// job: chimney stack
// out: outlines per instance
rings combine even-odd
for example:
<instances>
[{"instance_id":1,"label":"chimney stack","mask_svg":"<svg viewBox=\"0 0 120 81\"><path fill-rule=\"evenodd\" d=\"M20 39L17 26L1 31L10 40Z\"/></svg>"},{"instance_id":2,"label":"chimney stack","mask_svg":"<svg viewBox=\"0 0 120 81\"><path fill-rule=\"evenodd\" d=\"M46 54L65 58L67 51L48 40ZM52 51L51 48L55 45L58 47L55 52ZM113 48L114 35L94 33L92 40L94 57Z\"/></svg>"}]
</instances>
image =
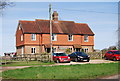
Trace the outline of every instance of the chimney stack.
<instances>
[{"instance_id":1,"label":"chimney stack","mask_svg":"<svg viewBox=\"0 0 120 81\"><path fill-rule=\"evenodd\" d=\"M58 15L57 11L54 11L52 15L52 17L54 21L58 21Z\"/></svg>"}]
</instances>

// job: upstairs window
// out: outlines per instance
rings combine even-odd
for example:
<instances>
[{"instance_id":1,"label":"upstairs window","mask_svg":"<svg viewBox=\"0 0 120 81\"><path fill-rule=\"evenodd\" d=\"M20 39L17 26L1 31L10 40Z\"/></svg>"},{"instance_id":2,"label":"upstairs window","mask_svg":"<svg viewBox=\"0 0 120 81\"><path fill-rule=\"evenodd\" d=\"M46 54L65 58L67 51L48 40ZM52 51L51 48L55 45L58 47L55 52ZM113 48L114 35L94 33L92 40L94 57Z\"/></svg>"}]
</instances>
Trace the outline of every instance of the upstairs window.
<instances>
[{"instance_id":1,"label":"upstairs window","mask_svg":"<svg viewBox=\"0 0 120 81\"><path fill-rule=\"evenodd\" d=\"M57 41L57 35L56 34L52 34L52 41Z\"/></svg>"},{"instance_id":2,"label":"upstairs window","mask_svg":"<svg viewBox=\"0 0 120 81\"><path fill-rule=\"evenodd\" d=\"M23 41L23 35L21 35L21 41Z\"/></svg>"},{"instance_id":3,"label":"upstairs window","mask_svg":"<svg viewBox=\"0 0 120 81\"><path fill-rule=\"evenodd\" d=\"M31 34L31 40L34 41L36 40L36 34Z\"/></svg>"},{"instance_id":4,"label":"upstairs window","mask_svg":"<svg viewBox=\"0 0 120 81\"><path fill-rule=\"evenodd\" d=\"M73 41L73 35L68 35L68 41Z\"/></svg>"},{"instance_id":5,"label":"upstairs window","mask_svg":"<svg viewBox=\"0 0 120 81\"><path fill-rule=\"evenodd\" d=\"M32 46L31 51L32 54L36 53L36 51L35 47L33 47Z\"/></svg>"},{"instance_id":6,"label":"upstairs window","mask_svg":"<svg viewBox=\"0 0 120 81\"><path fill-rule=\"evenodd\" d=\"M88 35L84 35L84 42L88 42Z\"/></svg>"},{"instance_id":7,"label":"upstairs window","mask_svg":"<svg viewBox=\"0 0 120 81\"><path fill-rule=\"evenodd\" d=\"M21 26L22 27L20 23L19 28L19 30L21 30Z\"/></svg>"}]
</instances>

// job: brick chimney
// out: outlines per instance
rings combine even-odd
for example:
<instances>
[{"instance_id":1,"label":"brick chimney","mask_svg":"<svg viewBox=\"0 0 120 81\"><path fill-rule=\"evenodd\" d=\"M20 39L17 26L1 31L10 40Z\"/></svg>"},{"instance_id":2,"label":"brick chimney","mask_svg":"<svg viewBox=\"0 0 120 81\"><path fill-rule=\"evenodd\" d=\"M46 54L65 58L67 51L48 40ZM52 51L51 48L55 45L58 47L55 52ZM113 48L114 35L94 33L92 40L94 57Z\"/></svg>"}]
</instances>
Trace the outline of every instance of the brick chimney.
<instances>
[{"instance_id":1,"label":"brick chimney","mask_svg":"<svg viewBox=\"0 0 120 81\"><path fill-rule=\"evenodd\" d=\"M52 17L54 21L58 21L58 15L57 11L54 11L52 15Z\"/></svg>"}]
</instances>

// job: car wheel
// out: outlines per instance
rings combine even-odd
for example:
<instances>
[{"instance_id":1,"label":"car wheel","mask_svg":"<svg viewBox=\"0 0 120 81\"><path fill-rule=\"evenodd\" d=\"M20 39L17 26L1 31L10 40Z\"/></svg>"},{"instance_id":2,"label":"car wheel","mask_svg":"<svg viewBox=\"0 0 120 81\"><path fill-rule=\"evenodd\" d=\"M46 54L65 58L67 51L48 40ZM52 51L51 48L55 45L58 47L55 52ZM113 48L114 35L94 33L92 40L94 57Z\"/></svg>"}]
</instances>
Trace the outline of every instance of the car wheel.
<instances>
[{"instance_id":1,"label":"car wheel","mask_svg":"<svg viewBox=\"0 0 120 81\"><path fill-rule=\"evenodd\" d=\"M78 58L75 58L75 62L78 62Z\"/></svg>"},{"instance_id":2,"label":"car wheel","mask_svg":"<svg viewBox=\"0 0 120 81\"><path fill-rule=\"evenodd\" d=\"M70 63L70 61L66 62L69 63Z\"/></svg>"},{"instance_id":3,"label":"car wheel","mask_svg":"<svg viewBox=\"0 0 120 81\"><path fill-rule=\"evenodd\" d=\"M115 56L113 59L113 61L116 61L117 60Z\"/></svg>"},{"instance_id":4,"label":"car wheel","mask_svg":"<svg viewBox=\"0 0 120 81\"><path fill-rule=\"evenodd\" d=\"M105 58L103 59L108 60L106 56L103 57Z\"/></svg>"},{"instance_id":5,"label":"car wheel","mask_svg":"<svg viewBox=\"0 0 120 81\"><path fill-rule=\"evenodd\" d=\"M56 63L60 63L60 62L57 58Z\"/></svg>"}]
</instances>

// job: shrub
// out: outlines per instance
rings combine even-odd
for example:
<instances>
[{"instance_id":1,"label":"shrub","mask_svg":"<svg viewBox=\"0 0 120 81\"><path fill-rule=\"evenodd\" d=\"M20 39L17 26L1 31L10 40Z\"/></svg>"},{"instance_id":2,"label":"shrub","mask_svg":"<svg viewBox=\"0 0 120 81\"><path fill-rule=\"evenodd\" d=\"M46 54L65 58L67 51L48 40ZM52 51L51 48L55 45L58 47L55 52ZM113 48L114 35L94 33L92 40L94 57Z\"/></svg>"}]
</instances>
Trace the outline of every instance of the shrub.
<instances>
[{"instance_id":1,"label":"shrub","mask_svg":"<svg viewBox=\"0 0 120 81\"><path fill-rule=\"evenodd\" d=\"M72 52L68 47L65 52L66 54L70 54Z\"/></svg>"}]
</instances>

